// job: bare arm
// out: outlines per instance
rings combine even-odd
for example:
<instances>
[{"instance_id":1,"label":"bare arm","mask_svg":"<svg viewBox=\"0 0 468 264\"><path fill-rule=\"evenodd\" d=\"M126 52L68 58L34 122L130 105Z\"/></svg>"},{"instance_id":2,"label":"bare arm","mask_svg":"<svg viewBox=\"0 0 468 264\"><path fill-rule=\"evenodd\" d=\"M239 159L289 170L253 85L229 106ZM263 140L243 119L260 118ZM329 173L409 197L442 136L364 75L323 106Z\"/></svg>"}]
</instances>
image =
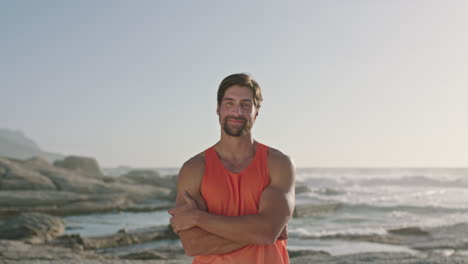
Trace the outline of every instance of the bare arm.
<instances>
[{"instance_id":1,"label":"bare arm","mask_svg":"<svg viewBox=\"0 0 468 264\"><path fill-rule=\"evenodd\" d=\"M288 157L277 151L272 151L269 160L270 177L271 181L269 186L262 193L259 206L259 213L254 215L240 216L223 216L210 214L204 211L199 210L195 210L177 213L180 217L178 221L182 225L175 225L179 231L192 226L197 226L202 229L230 240L243 244L273 244L277 239L291 217L294 209L294 201L295 197L294 192L295 170L293 163Z\"/></svg>"},{"instance_id":2,"label":"bare arm","mask_svg":"<svg viewBox=\"0 0 468 264\"><path fill-rule=\"evenodd\" d=\"M231 252L247 245L246 243L238 243L208 232L198 227L194 227L190 229L178 232L180 238L187 255L191 256L202 255L223 254ZM178 179L176 205L178 207L189 206L184 198L184 192L188 191L196 202L196 206L202 211L206 211L206 205L200 191L201 183L204 171L204 159L199 156L196 156L183 165L180 171Z\"/></svg>"}]
</instances>

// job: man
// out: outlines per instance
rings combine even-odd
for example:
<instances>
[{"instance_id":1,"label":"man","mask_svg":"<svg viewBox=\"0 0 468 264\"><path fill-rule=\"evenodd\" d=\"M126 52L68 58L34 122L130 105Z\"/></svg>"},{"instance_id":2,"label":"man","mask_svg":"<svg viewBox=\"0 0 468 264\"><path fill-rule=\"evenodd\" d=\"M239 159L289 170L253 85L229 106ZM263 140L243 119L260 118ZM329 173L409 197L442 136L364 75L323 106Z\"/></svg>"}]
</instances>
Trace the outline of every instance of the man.
<instances>
[{"instance_id":1,"label":"man","mask_svg":"<svg viewBox=\"0 0 468 264\"><path fill-rule=\"evenodd\" d=\"M225 78L218 88L217 111L221 128L221 139L213 146L185 162L180 170L177 189L176 208L168 210L172 217L170 221L174 231L179 235L187 255L195 256L193 263L229 264L234 263L257 263L279 264L290 263L286 247L287 224L293 213L295 195L294 191L295 171L294 165L289 157L277 150L266 146L254 140L251 131L259 112L262 99L260 85L247 74L234 74Z\"/></svg>"}]
</instances>

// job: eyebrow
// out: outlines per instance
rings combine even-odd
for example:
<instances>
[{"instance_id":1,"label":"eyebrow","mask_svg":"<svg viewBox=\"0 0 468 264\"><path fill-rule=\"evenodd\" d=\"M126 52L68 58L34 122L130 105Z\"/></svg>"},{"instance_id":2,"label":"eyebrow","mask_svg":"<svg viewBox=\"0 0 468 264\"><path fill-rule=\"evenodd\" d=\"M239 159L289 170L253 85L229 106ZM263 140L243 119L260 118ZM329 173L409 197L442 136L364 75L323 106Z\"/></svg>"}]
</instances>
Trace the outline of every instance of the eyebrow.
<instances>
[{"instance_id":1,"label":"eyebrow","mask_svg":"<svg viewBox=\"0 0 468 264\"><path fill-rule=\"evenodd\" d=\"M235 100L234 98L226 97L228 98L223 98L222 102L223 101L235 101ZM242 99L241 102L251 102L252 104L253 100L251 99Z\"/></svg>"}]
</instances>

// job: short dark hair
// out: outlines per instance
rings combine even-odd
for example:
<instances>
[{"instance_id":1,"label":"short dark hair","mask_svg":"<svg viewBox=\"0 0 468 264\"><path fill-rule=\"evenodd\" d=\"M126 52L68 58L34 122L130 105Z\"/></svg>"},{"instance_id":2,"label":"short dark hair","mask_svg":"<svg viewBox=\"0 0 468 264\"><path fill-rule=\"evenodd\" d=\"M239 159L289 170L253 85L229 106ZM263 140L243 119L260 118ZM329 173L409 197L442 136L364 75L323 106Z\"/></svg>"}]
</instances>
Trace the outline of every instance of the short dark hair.
<instances>
[{"instance_id":1,"label":"short dark hair","mask_svg":"<svg viewBox=\"0 0 468 264\"><path fill-rule=\"evenodd\" d=\"M224 96L226 90L230 87L236 85L249 88L253 91L253 97L255 108L259 109L263 100L261 91L261 87L259 85L252 77L252 76L246 73L239 73L233 74L228 76L223 79L219 86L217 94L217 100L218 106L220 105Z\"/></svg>"}]
</instances>

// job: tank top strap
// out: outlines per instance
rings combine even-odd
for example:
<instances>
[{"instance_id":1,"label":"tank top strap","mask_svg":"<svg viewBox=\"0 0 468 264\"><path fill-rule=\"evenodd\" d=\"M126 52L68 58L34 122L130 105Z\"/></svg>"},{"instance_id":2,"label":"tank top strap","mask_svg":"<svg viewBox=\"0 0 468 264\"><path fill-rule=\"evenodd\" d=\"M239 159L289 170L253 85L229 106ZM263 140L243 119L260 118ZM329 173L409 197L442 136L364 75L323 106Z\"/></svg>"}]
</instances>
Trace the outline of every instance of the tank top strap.
<instances>
[{"instance_id":1,"label":"tank top strap","mask_svg":"<svg viewBox=\"0 0 468 264\"><path fill-rule=\"evenodd\" d=\"M259 153L261 158L263 159L267 158L268 151L268 147L267 146L263 144L258 142L258 146L257 151L261 152Z\"/></svg>"},{"instance_id":2,"label":"tank top strap","mask_svg":"<svg viewBox=\"0 0 468 264\"><path fill-rule=\"evenodd\" d=\"M206 171L218 166L217 162L218 158L215 148L212 146L204 151L205 157L205 171Z\"/></svg>"},{"instance_id":3,"label":"tank top strap","mask_svg":"<svg viewBox=\"0 0 468 264\"><path fill-rule=\"evenodd\" d=\"M268 165L268 146L258 142L257 151L256 155L255 164L253 164L252 169L255 170L255 174L261 179L262 185L264 187L266 187L270 182L269 172Z\"/></svg>"},{"instance_id":4,"label":"tank top strap","mask_svg":"<svg viewBox=\"0 0 468 264\"><path fill-rule=\"evenodd\" d=\"M244 171L248 171L250 167L251 168L259 168L268 175L268 146L261 143L257 142L256 152L252 164ZM217 169L222 169L228 172L224 167L218 155L214 146L212 146L204 151L205 155L205 169L207 170L216 168Z\"/></svg>"}]
</instances>

